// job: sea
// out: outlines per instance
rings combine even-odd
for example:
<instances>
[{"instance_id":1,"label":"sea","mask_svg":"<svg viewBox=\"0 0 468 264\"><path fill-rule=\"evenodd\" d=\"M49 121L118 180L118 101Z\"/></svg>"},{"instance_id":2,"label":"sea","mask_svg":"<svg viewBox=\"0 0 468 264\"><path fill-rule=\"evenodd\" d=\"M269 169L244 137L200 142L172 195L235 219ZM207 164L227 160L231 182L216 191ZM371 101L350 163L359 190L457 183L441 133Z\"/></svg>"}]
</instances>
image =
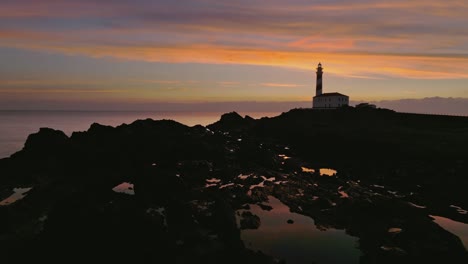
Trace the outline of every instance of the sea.
<instances>
[{"instance_id":1,"label":"sea","mask_svg":"<svg viewBox=\"0 0 468 264\"><path fill-rule=\"evenodd\" d=\"M92 123L98 123L104 125L117 126L125 123L128 124L136 120L150 118L155 120L170 119L189 126L193 126L199 124L204 126L218 121L224 112L168 112L110 111L0 111L0 159L7 157L22 149L27 138L30 134L38 132L40 128L45 127L51 128L62 131L69 136L76 131L84 131L88 130ZM269 117L278 115L282 112L237 112L243 116L248 115L254 118Z\"/></svg>"}]
</instances>

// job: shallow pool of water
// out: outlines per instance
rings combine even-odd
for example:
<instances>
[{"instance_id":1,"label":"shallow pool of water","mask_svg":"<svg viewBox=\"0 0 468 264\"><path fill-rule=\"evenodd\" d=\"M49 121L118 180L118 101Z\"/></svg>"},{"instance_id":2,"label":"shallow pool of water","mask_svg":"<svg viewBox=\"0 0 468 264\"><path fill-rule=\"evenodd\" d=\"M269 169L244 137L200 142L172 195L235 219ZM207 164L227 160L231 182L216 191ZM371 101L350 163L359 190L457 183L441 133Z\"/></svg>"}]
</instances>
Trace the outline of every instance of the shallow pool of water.
<instances>
[{"instance_id":1,"label":"shallow pool of water","mask_svg":"<svg viewBox=\"0 0 468 264\"><path fill-rule=\"evenodd\" d=\"M130 195L134 195L135 193L134 189L134 185L130 183L126 182L124 182L116 186L112 189L114 192L127 194Z\"/></svg>"},{"instance_id":2,"label":"shallow pool of water","mask_svg":"<svg viewBox=\"0 0 468 264\"><path fill-rule=\"evenodd\" d=\"M430 217L434 218L434 222L446 230L459 237L463 244L466 250L467 249L468 251L468 224L463 223L452 220L451 219L439 216L435 216L431 215Z\"/></svg>"},{"instance_id":3,"label":"shallow pool of water","mask_svg":"<svg viewBox=\"0 0 468 264\"><path fill-rule=\"evenodd\" d=\"M328 168L320 168L320 175L323 176L332 176L336 174L337 172L336 170Z\"/></svg>"},{"instance_id":4,"label":"shallow pool of water","mask_svg":"<svg viewBox=\"0 0 468 264\"><path fill-rule=\"evenodd\" d=\"M268 205L274 208L270 211L264 211L257 205L251 205L250 211L254 214L260 217L261 223L259 229L249 230L242 230L241 237L247 247L254 250L259 250L264 253L283 260L290 264L321 263L358 263L361 254L357 246L357 238L347 235L343 230L329 229L325 231L321 231L317 229L312 218L302 215L290 212L289 207L274 197L270 196ZM293 220L294 224L287 224L288 220Z\"/></svg>"},{"instance_id":5,"label":"shallow pool of water","mask_svg":"<svg viewBox=\"0 0 468 264\"><path fill-rule=\"evenodd\" d=\"M14 192L12 195L5 199L1 201L0 202L0 206L5 206L13 203L25 197L26 195L32 188L14 188L13 191Z\"/></svg>"}]
</instances>

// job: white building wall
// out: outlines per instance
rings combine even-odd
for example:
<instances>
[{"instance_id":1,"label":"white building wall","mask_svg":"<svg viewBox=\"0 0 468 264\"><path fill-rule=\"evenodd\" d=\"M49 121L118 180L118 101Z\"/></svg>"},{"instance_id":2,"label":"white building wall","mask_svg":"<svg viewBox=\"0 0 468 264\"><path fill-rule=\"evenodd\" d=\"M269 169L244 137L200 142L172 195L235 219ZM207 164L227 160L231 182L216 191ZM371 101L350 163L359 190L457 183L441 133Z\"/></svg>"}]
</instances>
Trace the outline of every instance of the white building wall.
<instances>
[{"instance_id":1,"label":"white building wall","mask_svg":"<svg viewBox=\"0 0 468 264\"><path fill-rule=\"evenodd\" d=\"M349 98L345 96L326 96L322 97L314 97L313 100L313 108L320 108L325 109L336 108L340 107L344 105L349 105Z\"/></svg>"}]
</instances>

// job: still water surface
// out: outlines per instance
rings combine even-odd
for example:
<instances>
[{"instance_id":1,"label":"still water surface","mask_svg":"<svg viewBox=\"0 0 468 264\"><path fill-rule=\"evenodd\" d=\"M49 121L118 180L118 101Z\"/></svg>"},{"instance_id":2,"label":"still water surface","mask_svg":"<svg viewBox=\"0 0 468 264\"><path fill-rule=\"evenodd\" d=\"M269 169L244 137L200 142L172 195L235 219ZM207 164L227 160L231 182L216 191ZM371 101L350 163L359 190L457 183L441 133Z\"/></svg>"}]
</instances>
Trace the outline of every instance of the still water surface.
<instances>
[{"instance_id":1,"label":"still water surface","mask_svg":"<svg viewBox=\"0 0 468 264\"><path fill-rule=\"evenodd\" d=\"M269 196L269 205L274 208L270 211L263 210L257 205L250 205L252 214L259 216L261 223L259 229L247 230L242 230L241 237L247 247L256 251L259 250L269 255L282 259L291 264L330 263L358 263L361 253L358 247L358 238L347 235L344 230L328 229L324 231L317 228L312 218L302 215L290 212L289 207L284 204L273 196ZM286 223L289 219L294 220L293 224Z\"/></svg>"},{"instance_id":2,"label":"still water surface","mask_svg":"<svg viewBox=\"0 0 468 264\"><path fill-rule=\"evenodd\" d=\"M467 251L468 249L468 224L452 220L451 219L439 216L435 216L431 215L432 218L434 218L434 222L446 230L459 237L464 246Z\"/></svg>"}]
</instances>

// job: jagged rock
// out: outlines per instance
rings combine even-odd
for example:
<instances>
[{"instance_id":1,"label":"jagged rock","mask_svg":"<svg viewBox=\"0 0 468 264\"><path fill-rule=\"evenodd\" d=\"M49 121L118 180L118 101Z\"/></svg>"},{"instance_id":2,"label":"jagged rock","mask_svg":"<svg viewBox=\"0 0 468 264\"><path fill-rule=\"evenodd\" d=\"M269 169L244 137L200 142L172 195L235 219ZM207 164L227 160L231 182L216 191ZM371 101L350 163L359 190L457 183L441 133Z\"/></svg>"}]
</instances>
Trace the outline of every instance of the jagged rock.
<instances>
[{"instance_id":1,"label":"jagged rock","mask_svg":"<svg viewBox=\"0 0 468 264\"><path fill-rule=\"evenodd\" d=\"M256 215L253 214L249 211L245 211L241 214L240 227L242 230L247 229L258 229L260 226L260 218Z\"/></svg>"},{"instance_id":2,"label":"jagged rock","mask_svg":"<svg viewBox=\"0 0 468 264\"><path fill-rule=\"evenodd\" d=\"M250 210L250 205L249 204L245 204L243 205L242 205L241 209L248 210Z\"/></svg>"},{"instance_id":3,"label":"jagged rock","mask_svg":"<svg viewBox=\"0 0 468 264\"><path fill-rule=\"evenodd\" d=\"M262 204L264 203L259 203L258 206L263 210L268 211L270 211L274 208L268 205Z\"/></svg>"},{"instance_id":4,"label":"jagged rock","mask_svg":"<svg viewBox=\"0 0 468 264\"><path fill-rule=\"evenodd\" d=\"M251 190L251 194L250 197L252 201L256 203L260 203L264 202L268 200L267 194L264 189L266 188L254 188Z\"/></svg>"},{"instance_id":5,"label":"jagged rock","mask_svg":"<svg viewBox=\"0 0 468 264\"><path fill-rule=\"evenodd\" d=\"M241 130L246 128L254 124L255 120L250 117L242 118L244 117L240 116L237 112L231 112L222 115L220 120L208 126L209 129L214 130L228 131L235 130Z\"/></svg>"},{"instance_id":6,"label":"jagged rock","mask_svg":"<svg viewBox=\"0 0 468 264\"><path fill-rule=\"evenodd\" d=\"M67 146L68 140L68 135L67 137L63 131L47 128L40 128L39 132L34 134L29 135L26 141L24 148L25 151L30 151L48 153L53 153L59 151Z\"/></svg>"},{"instance_id":7,"label":"jagged rock","mask_svg":"<svg viewBox=\"0 0 468 264\"><path fill-rule=\"evenodd\" d=\"M247 115L243 118L247 121L250 122L254 122L255 120L255 119L248 115Z\"/></svg>"},{"instance_id":8,"label":"jagged rock","mask_svg":"<svg viewBox=\"0 0 468 264\"><path fill-rule=\"evenodd\" d=\"M97 123L93 123L90 127L87 132L91 134L103 134L111 132L113 132L114 129L115 131L114 127L105 125L102 125Z\"/></svg>"}]
</instances>

